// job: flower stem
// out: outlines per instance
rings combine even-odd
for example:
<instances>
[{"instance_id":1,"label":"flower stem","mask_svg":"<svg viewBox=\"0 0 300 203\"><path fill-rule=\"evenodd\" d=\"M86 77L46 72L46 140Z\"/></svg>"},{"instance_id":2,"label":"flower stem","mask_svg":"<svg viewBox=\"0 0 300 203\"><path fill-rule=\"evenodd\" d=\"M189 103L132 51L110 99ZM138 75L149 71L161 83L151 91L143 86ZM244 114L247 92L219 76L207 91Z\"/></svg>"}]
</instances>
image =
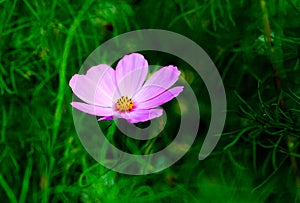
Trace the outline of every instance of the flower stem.
<instances>
[{"instance_id":1,"label":"flower stem","mask_svg":"<svg viewBox=\"0 0 300 203\"><path fill-rule=\"evenodd\" d=\"M268 11L265 0L260 0L260 5L262 10L263 16L262 18L264 27L265 35L265 39L267 43L269 51L270 63L271 61L273 72L273 76L275 87L276 88L279 100L279 107L284 111L286 111L286 106L282 95L282 83L280 78L280 74L282 74L279 70L282 66L282 60L278 60L278 56L282 55L282 51L280 45L281 44L276 42L278 41L273 42L272 35L272 31L269 19ZM290 156L291 166L296 179L295 181L297 192L298 198L300 198L300 189L298 192L298 188L300 188L300 174L298 169L298 165L296 157L291 154L296 154L297 148L296 150L295 144L296 140L295 136L287 135L287 146L290 153Z\"/></svg>"}]
</instances>

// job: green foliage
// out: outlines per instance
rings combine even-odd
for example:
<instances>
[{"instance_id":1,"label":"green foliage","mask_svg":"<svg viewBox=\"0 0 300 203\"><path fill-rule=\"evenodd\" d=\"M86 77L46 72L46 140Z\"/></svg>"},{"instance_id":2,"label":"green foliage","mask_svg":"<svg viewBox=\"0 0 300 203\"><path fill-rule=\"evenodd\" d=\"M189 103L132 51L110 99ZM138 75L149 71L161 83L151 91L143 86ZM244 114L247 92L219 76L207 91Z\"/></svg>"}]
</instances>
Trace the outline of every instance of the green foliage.
<instances>
[{"instance_id":1,"label":"green foliage","mask_svg":"<svg viewBox=\"0 0 300 203\"><path fill-rule=\"evenodd\" d=\"M1 202L194 202L299 202L299 172L294 170L295 162L299 167L300 103L300 0L260 0L254 1L234 0L168 0L164 1L132 0L75 1L63 0L46 1L42 0L0 0L0 164L0 196ZM168 169L155 174L144 176L130 176L116 173L105 168L92 159L81 144L74 128L70 103L72 99L72 93L67 84L72 75L77 73L83 62L92 51L106 40L128 31L147 28L162 29L173 31L188 37L200 45L214 61L222 77L227 92L228 112L225 130L215 151L205 161L199 161L197 157L210 120L210 100L200 77L186 64L178 59L162 54L146 53L151 64L166 64L171 63L178 66L198 97L201 116L199 135L189 152L178 162ZM172 135L177 131L170 123L159 137L148 142L126 139L128 152L139 154L158 151L172 141ZM106 130L107 137L117 146L122 147L124 143L124 136L110 127L110 123L106 121L99 125ZM178 118L176 102L172 102L165 107L172 118Z\"/></svg>"}]
</instances>

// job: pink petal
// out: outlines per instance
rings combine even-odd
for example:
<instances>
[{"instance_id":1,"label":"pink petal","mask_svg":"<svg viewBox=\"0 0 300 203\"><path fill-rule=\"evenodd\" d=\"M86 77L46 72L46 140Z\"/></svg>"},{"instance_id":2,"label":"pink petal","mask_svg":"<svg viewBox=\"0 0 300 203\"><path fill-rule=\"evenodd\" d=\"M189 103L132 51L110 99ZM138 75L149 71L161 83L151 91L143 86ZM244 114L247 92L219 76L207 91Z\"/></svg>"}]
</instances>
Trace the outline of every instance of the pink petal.
<instances>
[{"instance_id":1,"label":"pink petal","mask_svg":"<svg viewBox=\"0 0 300 203\"><path fill-rule=\"evenodd\" d=\"M71 105L75 108L79 110L88 114L90 114L96 116L111 116L113 115L113 111L112 108L108 108L92 105L79 102L72 102Z\"/></svg>"},{"instance_id":2,"label":"pink petal","mask_svg":"<svg viewBox=\"0 0 300 203\"><path fill-rule=\"evenodd\" d=\"M177 67L171 65L162 68L153 74L145 83L140 91L135 95L134 94L133 100L135 100L141 102L146 101L155 97L168 89L177 81L180 74L180 72L177 68Z\"/></svg>"},{"instance_id":3,"label":"pink petal","mask_svg":"<svg viewBox=\"0 0 300 203\"><path fill-rule=\"evenodd\" d=\"M169 90L168 90L161 94L147 101L141 103L137 102L136 101L137 105L136 108L141 109L147 109L154 108L163 104L173 99L173 98L178 96L183 90L183 86L178 86L173 88Z\"/></svg>"},{"instance_id":4,"label":"pink petal","mask_svg":"<svg viewBox=\"0 0 300 203\"><path fill-rule=\"evenodd\" d=\"M112 100L114 93L116 89L115 74L113 69L109 65L101 64L90 68L85 75L81 75L77 74L72 77L69 84L76 96L77 96L82 100L90 104L93 104L105 107L112 107Z\"/></svg>"},{"instance_id":5,"label":"pink petal","mask_svg":"<svg viewBox=\"0 0 300 203\"><path fill-rule=\"evenodd\" d=\"M125 55L118 63L116 69L116 79L121 96L127 96L130 98L141 88L147 76L148 72L148 63L145 59L142 54L132 53L134 54Z\"/></svg>"},{"instance_id":6,"label":"pink petal","mask_svg":"<svg viewBox=\"0 0 300 203\"><path fill-rule=\"evenodd\" d=\"M137 109L133 111L128 113L120 113L116 116L119 118L122 118L127 120L128 122L133 123L144 122L161 116L163 112L163 110L161 109L149 109L151 110L143 109Z\"/></svg>"},{"instance_id":7,"label":"pink petal","mask_svg":"<svg viewBox=\"0 0 300 203\"><path fill-rule=\"evenodd\" d=\"M98 119L98 121L107 120L113 120L114 117L112 116L105 116L103 117Z\"/></svg>"}]
</instances>

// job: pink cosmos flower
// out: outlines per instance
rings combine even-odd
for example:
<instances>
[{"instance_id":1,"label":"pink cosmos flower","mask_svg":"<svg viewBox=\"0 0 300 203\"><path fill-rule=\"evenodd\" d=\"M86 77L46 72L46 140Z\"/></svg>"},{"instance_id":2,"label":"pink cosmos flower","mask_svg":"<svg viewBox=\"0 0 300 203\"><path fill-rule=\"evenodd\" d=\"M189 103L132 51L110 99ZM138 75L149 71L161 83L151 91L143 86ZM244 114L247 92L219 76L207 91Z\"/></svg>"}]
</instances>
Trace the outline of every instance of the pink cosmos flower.
<instances>
[{"instance_id":1,"label":"pink cosmos flower","mask_svg":"<svg viewBox=\"0 0 300 203\"><path fill-rule=\"evenodd\" d=\"M102 117L98 120L111 120L115 117L125 119L131 123L135 123L147 121L153 119L162 115L163 110L157 107L171 100L183 91L183 86L179 86L169 89L178 79L180 72L176 67L171 65L162 68L154 73L145 81L148 73L148 62L141 54L133 53L123 57L118 63L115 70L106 64L101 64L90 68L85 75L74 74L69 83L70 86L75 95L85 102L72 102L71 105L77 109L88 114Z\"/></svg>"}]
</instances>

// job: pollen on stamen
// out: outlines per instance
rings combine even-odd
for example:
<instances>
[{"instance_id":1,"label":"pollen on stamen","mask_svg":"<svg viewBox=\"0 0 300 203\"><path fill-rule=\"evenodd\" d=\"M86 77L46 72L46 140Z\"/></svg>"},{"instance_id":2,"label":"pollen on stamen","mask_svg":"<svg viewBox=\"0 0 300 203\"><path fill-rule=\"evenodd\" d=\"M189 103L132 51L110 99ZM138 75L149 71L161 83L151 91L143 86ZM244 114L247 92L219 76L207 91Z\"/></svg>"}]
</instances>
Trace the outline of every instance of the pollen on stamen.
<instances>
[{"instance_id":1,"label":"pollen on stamen","mask_svg":"<svg viewBox=\"0 0 300 203\"><path fill-rule=\"evenodd\" d=\"M115 105L116 109L121 112L127 112L132 110L134 106L134 104L132 100L133 99L129 99L127 96L123 96L119 99L118 99Z\"/></svg>"}]
</instances>

